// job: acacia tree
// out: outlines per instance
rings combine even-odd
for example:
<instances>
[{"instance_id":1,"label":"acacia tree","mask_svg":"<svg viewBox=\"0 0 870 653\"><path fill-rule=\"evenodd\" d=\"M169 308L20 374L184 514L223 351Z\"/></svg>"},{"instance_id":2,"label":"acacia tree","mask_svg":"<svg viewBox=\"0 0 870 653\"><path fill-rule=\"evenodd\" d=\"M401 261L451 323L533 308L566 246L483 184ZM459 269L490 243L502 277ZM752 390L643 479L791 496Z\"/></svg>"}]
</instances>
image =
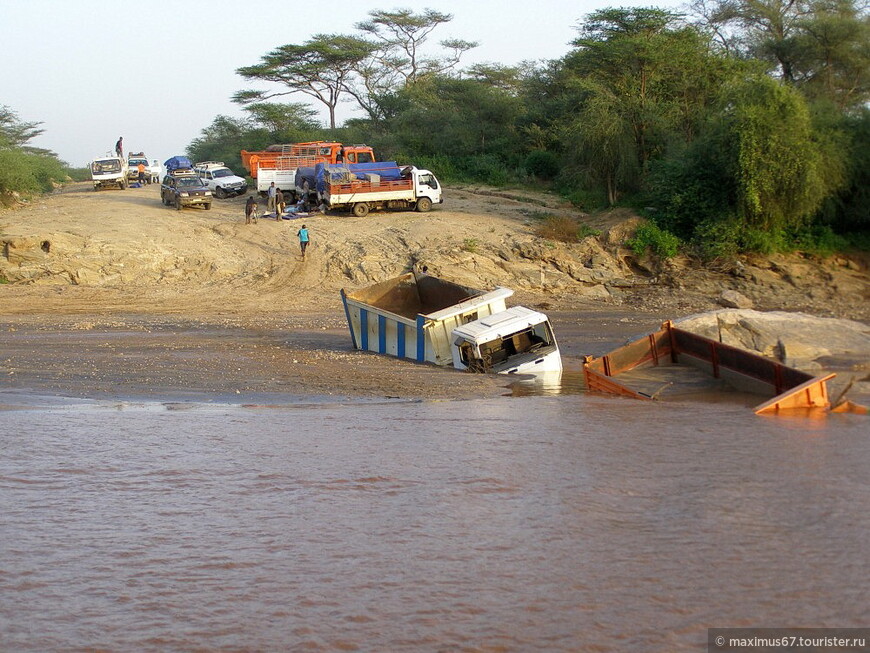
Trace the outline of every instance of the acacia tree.
<instances>
[{"instance_id":1,"label":"acacia tree","mask_svg":"<svg viewBox=\"0 0 870 653\"><path fill-rule=\"evenodd\" d=\"M445 73L455 68L463 54L478 44L457 39L446 39L438 42L447 52L439 57L428 57L424 55L424 47L433 31L452 20L453 16L428 9L417 15L407 8L393 11L372 10L369 14L370 20L357 23L355 27L367 37L372 49L370 55L358 63L355 77L347 81L346 90L375 123L395 116L396 94L406 86L414 84L423 77Z\"/></svg>"},{"instance_id":2,"label":"acacia tree","mask_svg":"<svg viewBox=\"0 0 870 653\"><path fill-rule=\"evenodd\" d=\"M796 77L802 89L812 99L826 98L841 109L863 107L870 98L870 15L858 10L853 0L814 0L810 6L811 11L798 22Z\"/></svg>"},{"instance_id":3,"label":"acacia tree","mask_svg":"<svg viewBox=\"0 0 870 653\"><path fill-rule=\"evenodd\" d=\"M402 79L405 84L413 84L423 75L442 74L454 68L464 53L477 46L477 43L456 39L447 39L440 41L440 45L449 52L445 57L426 57L421 50L431 34L438 27L451 21L454 16L427 9L422 14L415 14L409 9L399 9L394 11L373 10L369 12L370 19L356 24L357 29L371 37L378 47L371 53L371 58L392 74Z\"/></svg>"},{"instance_id":4,"label":"acacia tree","mask_svg":"<svg viewBox=\"0 0 870 653\"><path fill-rule=\"evenodd\" d=\"M365 40L351 36L318 34L301 45L284 45L263 56L260 64L237 69L237 73L247 79L279 84L281 89L273 91L243 90L236 93L232 99L241 104L259 102L274 97L300 93L313 97L327 108L331 129L336 127L335 110L359 64L372 53L374 46Z\"/></svg>"},{"instance_id":5,"label":"acacia tree","mask_svg":"<svg viewBox=\"0 0 870 653\"><path fill-rule=\"evenodd\" d=\"M701 14L703 23L718 34L727 34L734 53L743 56L753 57L770 64L783 81L802 87L811 98L826 98L842 108L863 106L870 96L870 17L857 0L710 0L711 4L705 5L705 0L697 0L693 8Z\"/></svg>"},{"instance_id":6,"label":"acacia tree","mask_svg":"<svg viewBox=\"0 0 870 653\"><path fill-rule=\"evenodd\" d=\"M39 127L42 122L24 122L20 120L16 112L3 105L0 105L0 148L25 148L26 144L32 139L38 136L45 131ZM38 151L44 153L46 150L38 150L38 148L28 148L32 151Z\"/></svg>"},{"instance_id":7,"label":"acacia tree","mask_svg":"<svg viewBox=\"0 0 870 653\"><path fill-rule=\"evenodd\" d=\"M295 132L309 132L320 127L316 119L316 111L306 104L300 103L275 103L260 102L247 105L245 109L255 124L261 125L274 134L291 134ZM288 142L296 137L289 137Z\"/></svg>"}]
</instances>

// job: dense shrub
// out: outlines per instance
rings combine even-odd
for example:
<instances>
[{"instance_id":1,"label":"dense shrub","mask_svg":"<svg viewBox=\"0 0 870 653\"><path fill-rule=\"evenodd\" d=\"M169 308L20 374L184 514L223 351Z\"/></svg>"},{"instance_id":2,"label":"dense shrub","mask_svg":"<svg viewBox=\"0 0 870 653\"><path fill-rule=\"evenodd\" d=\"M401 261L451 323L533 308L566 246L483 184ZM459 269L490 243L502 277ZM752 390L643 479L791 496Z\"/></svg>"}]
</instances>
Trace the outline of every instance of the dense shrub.
<instances>
[{"instance_id":1,"label":"dense shrub","mask_svg":"<svg viewBox=\"0 0 870 653\"><path fill-rule=\"evenodd\" d=\"M28 196L40 193L50 192L54 187L54 183L64 181L68 178L63 164L55 157L27 153L19 149L1 149L0 154L0 197L4 203L11 202L14 193L24 196Z\"/></svg>"},{"instance_id":2,"label":"dense shrub","mask_svg":"<svg viewBox=\"0 0 870 653\"><path fill-rule=\"evenodd\" d=\"M626 245L632 249L637 256L642 256L649 249L658 257L664 259L673 258L679 252L680 239L668 232L661 229L655 224L650 221L639 226L634 236L627 241Z\"/></svg>"},{"instance_id":3,"label":"dense shrub","mask_svg":"<svg viewBox=\"0 0 870 653\"><path fill-rule=\"evenodd\" d=\"M528 174L543 180L554 180L558 175L560 171L560 163L558 155L553 152L544 150L535 150L527 155L524 162L524 169Z\"/></svg>"}]
</instances>

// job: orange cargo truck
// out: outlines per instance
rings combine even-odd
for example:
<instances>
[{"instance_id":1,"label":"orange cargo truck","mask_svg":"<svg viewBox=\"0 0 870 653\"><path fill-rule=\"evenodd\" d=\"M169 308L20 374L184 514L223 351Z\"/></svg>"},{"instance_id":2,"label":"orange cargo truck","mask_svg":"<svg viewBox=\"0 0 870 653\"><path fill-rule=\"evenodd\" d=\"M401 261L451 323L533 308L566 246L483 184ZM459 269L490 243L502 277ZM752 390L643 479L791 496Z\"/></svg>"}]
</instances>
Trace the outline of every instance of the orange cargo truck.
<instances>
[{"instance_id":1,"label":"orange cargo truck","mask_svg":"<svg viewBox=\"0 0 870 653\"><path fill-rule=\"evenodd\" d=\"M241 150L242 163L256 183L258 191L265 192L274 181L277 187L286 192L294 192L296 171L300 167L313 166L318 163L370 163L376 161L372 148L366 145L346 145L336 142L315 141L271 146L261 151L253 151Z\"/></svg>"}]
</instances>

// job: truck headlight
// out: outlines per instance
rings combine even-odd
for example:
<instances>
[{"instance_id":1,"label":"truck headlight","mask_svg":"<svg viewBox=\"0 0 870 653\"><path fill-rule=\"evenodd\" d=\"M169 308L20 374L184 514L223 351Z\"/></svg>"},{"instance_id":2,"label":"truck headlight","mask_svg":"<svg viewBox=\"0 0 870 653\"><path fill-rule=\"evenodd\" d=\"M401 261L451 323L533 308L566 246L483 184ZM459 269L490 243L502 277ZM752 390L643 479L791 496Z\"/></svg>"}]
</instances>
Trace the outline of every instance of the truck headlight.
<instances>
[{"instance_id":1,"label":"truck headlight","mask_svg":"<svg viewBox=\"0 0 870 653\"><path fill-rule=\"evenodd\" d=\"M211 196L212 194L213 193L209 190L204 192L206 196Z\"/></svg>"},{"instance_id":2,"label":"truck headlight","mask_svg":"<svg viewBox=\"0 0 870 653\"><path fill-rule=\"evenodd\" d=\"M189 197L189 193L187 192L181 192L180 195L182 197Z\"/></svg>"}]
</instances>

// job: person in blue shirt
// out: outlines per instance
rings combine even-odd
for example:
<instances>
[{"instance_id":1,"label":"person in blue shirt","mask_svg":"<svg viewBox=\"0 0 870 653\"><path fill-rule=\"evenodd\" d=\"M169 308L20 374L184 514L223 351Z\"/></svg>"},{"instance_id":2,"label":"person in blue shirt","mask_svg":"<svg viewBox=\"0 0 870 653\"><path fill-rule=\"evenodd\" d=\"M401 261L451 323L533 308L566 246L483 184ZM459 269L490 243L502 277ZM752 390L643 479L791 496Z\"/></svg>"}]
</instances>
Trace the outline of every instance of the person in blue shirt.
<instances>
[{"instance_id":1,"label":"person in blue shirt","mask_svg":"<svg viewBox=\"0 0 870 653\"><path fill-rule=\"evenodd\" d=\"M299 238L302 256L303 261L305 259L305 255L306 249L309 243L309 234L305 224L299 229L298 234L297 234Z\"/></svg>"}]
</instances>

